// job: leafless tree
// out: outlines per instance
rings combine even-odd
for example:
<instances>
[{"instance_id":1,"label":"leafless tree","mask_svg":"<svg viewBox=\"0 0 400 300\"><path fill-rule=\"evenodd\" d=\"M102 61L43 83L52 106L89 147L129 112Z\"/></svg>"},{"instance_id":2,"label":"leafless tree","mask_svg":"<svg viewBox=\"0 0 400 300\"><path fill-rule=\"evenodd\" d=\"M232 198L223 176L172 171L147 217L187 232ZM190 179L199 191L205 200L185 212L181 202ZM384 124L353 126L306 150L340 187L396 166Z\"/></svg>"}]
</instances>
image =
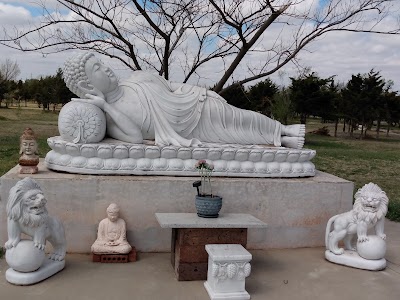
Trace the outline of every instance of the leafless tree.
<instances>
[{"instance_id":1,"label":"leafless tree","mask_svg":"<svg viewBox=\"0 0 400 300\"><path fill-rule=\"evenodd\" d=\"M4 82L9 81L15 80L20 73L21 72L18 64L17 61L13 61L10 59L6 59L4 62L0 62L0 83Z\"/></svg>"},{"instance_id":2,"label":"leafless tree","mask_svg":"<svg viewBox=\"0 0 400 300\"><path fill-rule=\"evenodd\" d=\"M234 84L243 84L269 75L277 71L290 62L297 64L296 58L299 52L312 42L328 32L341 31L398 35L400 31L399 23L393 28L387 28L386 24L381 24L389 17L396 17L391 9L396 0L194 0L56 0L58 6L50 9L44 0L37 0L36 4L43 8L43 15L39 23L33 24L21 31L21 28L5 29L0 43L24 51L40 51L47 54L72 49L91 50L117 59L133 70L152 69L168 79L174 74L184 74L183 81L187 82L193 75L202 76L202 68L209 66L223 66L221 78L215 82L214 91L219 92L224 91Z\"/></svg>"}]
</instances>

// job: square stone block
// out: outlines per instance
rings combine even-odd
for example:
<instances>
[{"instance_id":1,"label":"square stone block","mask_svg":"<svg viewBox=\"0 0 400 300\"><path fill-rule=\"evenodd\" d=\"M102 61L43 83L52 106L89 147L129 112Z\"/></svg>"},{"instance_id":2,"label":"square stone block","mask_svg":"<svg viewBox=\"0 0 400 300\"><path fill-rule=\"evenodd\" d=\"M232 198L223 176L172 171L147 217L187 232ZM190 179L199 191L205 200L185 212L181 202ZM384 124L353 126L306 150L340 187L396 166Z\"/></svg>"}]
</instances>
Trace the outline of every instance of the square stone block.
<instances>
[{"instance_id":1,"label":"square stone block","mask_svg":"<svg viewBox=\"0 0 400 300\"><path fill-rule=\"evenodd\" d=\"M213 244L209 245L206 245L206 250L209 256L208 263L208 267L207 280L204 285L211 299L250 299L250 296L245 289L245 278L249 276L251 272L251 267L250 263L252 256L242 245L234 244Z\"/></svg>"}]
</instances>

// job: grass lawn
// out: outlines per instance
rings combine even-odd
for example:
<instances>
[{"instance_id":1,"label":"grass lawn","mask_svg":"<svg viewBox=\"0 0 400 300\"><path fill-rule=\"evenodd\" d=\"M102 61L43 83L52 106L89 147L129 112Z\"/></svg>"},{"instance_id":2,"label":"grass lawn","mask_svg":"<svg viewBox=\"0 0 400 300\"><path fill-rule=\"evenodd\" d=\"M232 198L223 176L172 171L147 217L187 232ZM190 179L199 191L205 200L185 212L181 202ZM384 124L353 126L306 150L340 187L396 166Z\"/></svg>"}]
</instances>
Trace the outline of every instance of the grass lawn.
<instances>
[{"instance_id":1,"label":"grass lawn","mask_svg":"<svg viewBox=\"0 0 400 300\"><path fill-rule=\"evenodd\" d=\"M47 138L51 136L59 135L58 131L57 122L58 114L51 111L44 111L33 106L26 108L0 108L0 176L7 172L11 168L18 164L19 154L19 139L26 127L31 127L34 131L38 139L39 149L39 155L43 158L50 149L47 144Z\"/></svg>"},{"instance_id":2,"label":"grass lawn","mask_svg":"<svg viewBox=\"0 0 400 300\"><path fill-rule=\"evenodd\" d=\"M371 138L362 140L354 138L350 138L345 134L341 134L337 138L330 136L321 136L307 133L305 148L315 149L317 154L313 161L318 170L330 173L354 182L356 190L368 182L373 182L379 185L388 195L390 200L388 218L393 220L400 221L400 185L398 177L400 173L400 129L391 131L389 138L383 132L380 139ZM34 131L38 138L40 156L44 157L50 149L46 141L48 137L58 135L57 122L57 114L51 111L44 111L31 104L30 106L21 108L0 109L0 176L16 165L19 157L19 138L26 127L31 127ZM307 124L307 132L311 131L326 125L317 120L310 119ZM333 124L328 124L331 133L333 134Z\"/></svg>"}]
</instances>

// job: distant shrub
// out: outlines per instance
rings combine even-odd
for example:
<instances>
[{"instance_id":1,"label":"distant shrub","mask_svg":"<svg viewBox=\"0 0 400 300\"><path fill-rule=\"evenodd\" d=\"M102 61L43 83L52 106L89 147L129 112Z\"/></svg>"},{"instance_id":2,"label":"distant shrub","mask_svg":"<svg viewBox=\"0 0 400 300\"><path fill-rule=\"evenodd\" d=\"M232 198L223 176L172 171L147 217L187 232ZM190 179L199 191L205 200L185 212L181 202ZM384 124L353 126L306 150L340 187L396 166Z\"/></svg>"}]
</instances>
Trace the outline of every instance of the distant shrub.
<instances>
[{"instance_id":1,"label":"distant shrub","mask_svg":"<svg viewBox=\"0 0 400 300\"><path fill-rule=\"evenodd\" d=\"M313 134L315 134L325 136L330 136L329 130L327 126L323 126L322 128L318 128L318 129L311 132Z\"/></svg>"},{"instance_id":2,"label":"distant shrub","mask_svg":"<svg viewBox=\"0 0 400 300\"><path fill-rule=\"evenodd\" d=\"M388 210L387 216L386 217L391 220L394 221L400 222L400 202L396 201L389 201Z\"/></svg>"}]
</instances>

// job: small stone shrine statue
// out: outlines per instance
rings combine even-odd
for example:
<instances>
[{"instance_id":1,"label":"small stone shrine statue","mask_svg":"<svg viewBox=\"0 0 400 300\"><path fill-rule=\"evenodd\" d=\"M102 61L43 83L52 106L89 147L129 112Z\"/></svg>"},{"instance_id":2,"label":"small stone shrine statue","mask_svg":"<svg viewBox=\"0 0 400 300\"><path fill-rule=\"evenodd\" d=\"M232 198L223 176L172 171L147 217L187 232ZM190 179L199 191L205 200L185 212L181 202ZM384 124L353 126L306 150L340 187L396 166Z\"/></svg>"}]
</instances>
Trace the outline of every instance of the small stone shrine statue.
<instances>
[{"instance_id":1,"label":"small stone shrine statue","mask_svg":"<svg viewBox=\"0 0 400 300\"><path fill-rule=\"evenodd\" d=\"M372 270L383 270L386 266L386 261L384 258L386 251L386 236L384 233L384 222L388 207L388 198L385 192L377 185L373 183L369 183L360 188L355 195L355 202L352 210L332 217L327 224L325 240L326 248L325 256L328 261L339 264L361 269ZM376 235L368 235L368 229L374 229ZM338 243L343 240L344 248L339 248Z\"/></svg>"},{"instance_id":2,"label":"small stone shrine statue","mask_svg":"<svg viewBox=\"0 0 400 300\"><path fill-rule=\"evenodd\" d=\"M93 257L93 261L110 262L119 262L136 261L136 256L135 249L128 242L126 238L126 225L124 220L119 217L119 206L112 202L107 209L107 217L100 222L98 228L97 239L91 247L91 250L94 255ZM115 253L119 257L114 257Z\"/></svg>"},{"instance_id":3,"label":"small stone shrine statue","mask_svg":"<svg viewBox=\"0 0 400 300\"><path fill-rule=\"evenodd\" d=\"M58 220L48 215L46 207L46 200L40 186L32 179L27 177L17 182L15 186L11 188L6 208L7 214L7 224L8 240L5 244L6 252L6 261L10 267L6 272L6 280L12 284L21 285L30 285L41 281L55 274L63 269L65 265L66 243L64 228L62 223ZM53 247L53 252L46 260L45 253L45 247L47 239ZM33 238L33 240L21 240L21 232Z\"/></svg>"},{"instance_id":4,"label":"small stone shrine statue","mask_svg":"<svg viewBox=\"0 0 400 300\"><path fill-rule=\"evenodd\" d=\"M36 140L36 136L31 128L26 128L20 138L20 152L19 165L21 166L20 173L23 174L34 174L38 172L38 168L37 166L39 162L39 158L37 150L38 150L38 145Z\"/></svg>"}]
</instances>

